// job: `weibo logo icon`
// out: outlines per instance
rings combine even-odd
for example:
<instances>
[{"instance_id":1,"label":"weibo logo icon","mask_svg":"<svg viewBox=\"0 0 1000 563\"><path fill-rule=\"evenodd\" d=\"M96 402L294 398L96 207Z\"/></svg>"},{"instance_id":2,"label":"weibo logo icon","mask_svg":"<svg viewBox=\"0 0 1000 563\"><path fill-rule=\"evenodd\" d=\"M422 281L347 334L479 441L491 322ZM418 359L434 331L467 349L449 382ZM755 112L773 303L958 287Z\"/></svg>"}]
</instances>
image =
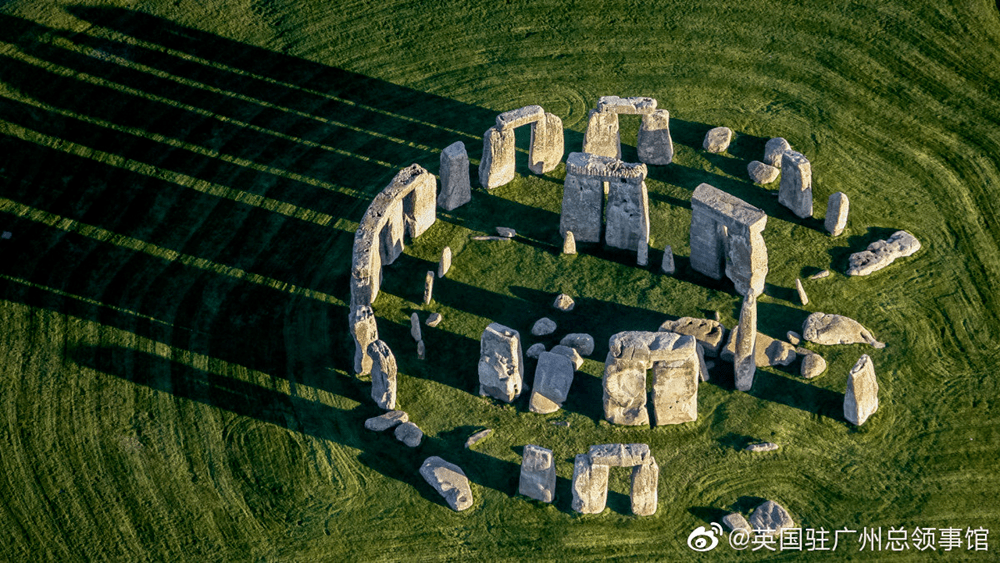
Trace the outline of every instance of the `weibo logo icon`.
<instances>
[{"instance_id":1,"label":"weibo logo icon","mask_svg":"<svg viewBox=\"0 0 1000 563\"><path fill-rule=\"evenodd\" d=\"M700 526L692 531L687 540L687 544L690 549L699 552L705 552L710 551L719 545L719 537L723 532L721 525L717 523L711 523L711 529L707 530L704 526Z\"/></svg>"}]
</instances>

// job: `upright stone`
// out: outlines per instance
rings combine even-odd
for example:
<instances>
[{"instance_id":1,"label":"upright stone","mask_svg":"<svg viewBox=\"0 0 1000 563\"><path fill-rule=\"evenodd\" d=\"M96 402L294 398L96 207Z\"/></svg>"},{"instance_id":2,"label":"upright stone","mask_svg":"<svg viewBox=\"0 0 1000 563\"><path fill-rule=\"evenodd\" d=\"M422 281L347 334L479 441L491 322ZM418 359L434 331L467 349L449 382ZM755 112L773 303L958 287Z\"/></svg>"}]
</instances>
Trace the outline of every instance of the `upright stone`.
<instances>
[{"instance_id":1,"label":"upright stone","mask_svg":"<svg viewBox=\"0 0 1000 563\"><path fill-rule=\"evenodd\" d=\"M377 405L386 410L394 410L397 393L397 363L388 345L383 340L377 340L369 346L368 351L373 360L371 373L372 383L371 395Z\"/></svg>"},{"instance_id":2,"label":"upright stone","mask_svg":"<svg viewBox=\"0 0 1000 563\"><path fill-rule=\"evenodd\" d=\"M529 151L529 169L536 174L542 174L554 170L562 159L564 151L564 134L562 120L556 115L549 113L544 113L544 117L531 125L531 141Z\"/></svg>"},{"instance_id":3,"label":"upright stone","mask_svg":"<svg viewBox=\"0 0 1000 563\"><path fill-rule=\"evenodd\" d=\"M473 498L469 481L463 470L456 465L448 462L437 456L433 456L426 459L420 469L420 474L445 500L454 511L461 511L467 509L473 505Z\"/></svg>"},{"instance_id":4,"label":"upright stone","mask_svg":"<svg viewBox=\"0 0 1000 563\"><path fill-rule=\"evenodd\" d=\"M556 474L552 450L533 445L525 445L523 454L519 482L519 493L534 499L550 504L554 499L556 480Z\"/></svg>"},{"instance_id":5,"label":"upright stone","mask_svg":"<svg viewBox=\"0 0 1000 563\"><path fill-rule=\"evenodd\" d=\"M492 323L484 331L481 338L481 355L478 367L481 395L488 396L510 403L521 393L523 378L523 355L518 331L497 323Z\"/></svg>"},{"instance_id":6,"label":"upright stone","mask_svg":"<svg viewBox=\"0 0 1000 563\"><path fill-rule=\"evenodd\" d=\"M662 272L666 274L674 274L676 270L674 256L671 245L665 245L661 268Z\"/></svg>"},{"instance_id":7,"label":"upright stone","mask_svg":"<svg viewBox=\"0 0 1000 563\"><path fill-rule=\"evenodd\" d=\"M807 305L809 303L809 299L799 278L796 278L796 289L800 301L803 306Z\"/></svg>"},{"instance_id":8,"label":"upright stone","mask_svg":"<svg viewBox=\"0 0 1000 563\"><path fill-rule=\"evenodd\" d=\"M727 150L732 138L733 134L732 130L727 127L716 127L707 132L703 142L703 149L711 153L721 153Z\"/></svg>"},{"instance_id":9,"label":"upright stone","mask_svg":"<svg viewBox=\"0 0 1000 563\"><path fill-rule=\"evenodd\" d=\"M647 189L645 183L640 181L622 179L616 182L609 182L609 189L606 214L606 229L605 240L608 245L617 248L638 251L642 245L648 246L649 205Z\"/></svg>"},{"instance_id":10,"label":"upright stone","mask_svg":"<svg viewBox=\"0 0 1000 563\"><path fill-rule=\"evenodd\" d=\"M647 362L641 359L637 360L624 360L615 358L613 352L609 352L606 362L603 383L603 405L606 419L613 424L633 426L644 426L649 424L647 408L646 378Z\"/></svg>"},{"instance_id":11,"label":"upright stone","mask_svg":"<svg viewBox=\"0 0 1000 563\"><path fill-rule=\"evenodd\" d=\"M368 353L368 347L379 338L376 321L372 308L367 306L352 307L349 317L350 328L355 344L354 370L356 374L361 375L370 373L372 366L372 359Z\"/></svg>"},{"instance_id":12,"label":"upright stone","mask_svg":"<svg viewBox=\"0 0 1000 563\"><path fill-rule=\"evenodd\" d=\"M577 253L575 241L575 238L572 231L566 231L563 243L562 254L567 255L574 255Z\"/></svg>"},{"instance_id":13,"label":"upright stone","mask_svg":"<svg viewBox=\"0 0 1000 563\"><path fill-rule=\"evenodd\" d=\"M813 213L812 178L810 162L800 153L789 150L782 155L781 164L782 169L778 195L779 203L787 207L797 216L801 218L811 217Z\"/></svg>"},{"instance_id":14,"label":"upright stone","mask_svg":"<svg viewBox=\"0 0 1000 563\"><path fill-rule=\"evenodd\" d=\"M756 329L757 323L756 296L752 293L748 293L744 298L736 336L736 351L734 359L735 379L735 386L737 390L746 391L751 390L756 370L755 341L757 333Z\"/></svg>"},{"instance_id":15,"label":"upright stone","mask_svg":"<svg viewBox=\"0 0 1000 563\"><path fill-rule=\"evenodd\" d=\"M647 463L634 466L631 477L631 492L630 496L632 512L638 516L649 516L656 513L658 502L658 485L659 467L651 455Z\"/></svg>"},{"instance_id":16,"label":"upright stone","mask_svg":"<svg viewBox=\"0 0 1000 563\"><path fill-rule=\"evenodd\" d=\"M403 197L402 205L403 215L407 235L412 239L418 237L436 222L436 216L437 180L435 176L415 163L397 173L387 190L399 186L411 186L409 194Z\"/></svg>"},{"instance_id":17,"label":"upright stone","mask_svg":"<svg viewBox=\"0 0 1000 563\"><path fill-rule=\"evenodd\" d=\"M600 178L576 174L569 168L579 154L578 160L584 160L584 153L571 153L567 161L567 173L564 186L560 220L560 231L564 236L566 232L573 232L575 240L581 242L601 242L603 208L605 196L604 183Z\"/></svg>"},{"instance_id":18,"label":"upright stone","mask_svg":"<svg viewBox=\"0 0 1000 563\"><path fill-rule=\"evenodd\" d=\"M415 312L411 314L410 324L411 324L410 330L411 336L415 342L422 342L422 335L419 317L417 313Z\"/></svg>"},{"instance_id":19,"label":"upright stone","mask_svg":"<svg viewBox=\"0 0 1000 563\"><path fill-rule=\"evenodd\" d=\"M609 469L607 465L592 464L590 458L587 454L580 454L575 456L572 484L572 508L577 512L587 514L597 514L604 510L607 500Z\"/></svg>"},{"instance_id":20,"label":"upright stone","mask_svg":"<svg viewBox=\"0 0 1000 563\"><path fill-rule=\"evenodd\" d=\"M834 237L841 235L846 227L849 214L849 200L846 194L842 192L836 192L829 197L825 220L825 229Z\"/></svg>"},{"instance_id":21,"label":"upright stone","mask_svg":"<svg viewBox=\"0 0 1000 563\"><path fill-rule=\"evenodd\" d=\"M862 425L878 408L878 385L872 361L868 355L862 355L849 373L844 401L844 415L846 420L857 426Z\"/></svg>"},{"instance_id":22,"label":"upright stone","mask_svg":"<svg viewBox=\"0 0 1000 563\"><path fill-rule=\"evenodd\" d=\"M619 159L621 158L621 150L618 114L610 111L601 111L591 110L589 115L588 126L585 133L582 152Z\"/></svg>"},{"instance_id":23,"label":"upright stone","mask_svg":"<svg viewBox=\"0 0 1000 563\"><path fill-rule=\"evenodd\" d=\"M434 271L428 271L425 277L425 285L423 297L423 304L427 305L431 302L433 295L433 287L435 275Z\"/></svg>"},{"instance_id":24,"label":"upright stone","mask_svg":"<svg viewBox=\"0 0 1000 563\"><path fill-rule=\"evenodd\" d=\"M765 150L763 162L768 165L778 168L782 167L782 155L787 151L792 150L790 145L784 138L779 137L768 140L765 146Z\"/></svg>"},{"instance_id":25,"label":"upright stone","mask_svg":"<svg viewBox=\"0 0 1000 563\"><path fill-rule=\"evenodd\" d=\"M742 295L750 293L757 295L763 293L766 277L769 270L766 244L762 236L763 224L758 227L754 226L735 225L728 230L727 247L727 257L725 269L726 276L732 280L737 291Z\"/></svg>"},{"instance_id":26,"label":"upright stone","mask_svg":"<svg viewBox=\"0 0 1000 563\"><path fill-rule=\"evenodd\" d=\"M470 165L465 145L461 140L447 147L441 152L439 173L441 184L441 190L437 199L437 205L443 209L451 211L471 201Z\"/></svg>"},{"instance_id":27,"label":"upright stone","mask_svg":"<svg viewBox=\"0 0 1000 563\"><path fill-rule=\"evenodd\" d=\"M450 269L452 260L452 252L450 248L446 246L443 250L439 263L438 270L438 277L443 278L447 273Z\"/></svg>"},{"instance_id":28,"label":"upright stone","mask_svg":"<svg viewBox=\"0 0 1000 563\"><path fill-rule=\"evenodd\" d=\"M695 339L691 336L683 336L681 340L685 346L677 346L678 350L687 350L686 359L653 362L653 388L652 397L656 426L685 423L697 420L697 393L701 368Z\"/></svg>"},{"instance_id":29,"label":"upright stone","mask_svg":"<svg viewBox=\"0 0 1000 563\"><path fill-rule=\"evenodd\" d=\"M544 351L539 354L529 405L529 411L537 413L546 414L558 411L566 399L574 377L574 364L568 356Z\"/></svg>"},{"instance_id":30,"label":"upright stone","mask_svg":"<svg viewBox=\"0 0 1000 563\"><path fill-rule=\"evenodd\" d=\"M674 152L669 127L669 112L664 109L657 109L651 113L642 115L638 136L637 145L638 157L641 162L653 165L667 165L671 163Z\"/></svg>"},{"instance_id":31,"label":"upright stone","mask_svg":"<svg viewBox=\"0 0 1000 563\"><path fill-rule=\"evenodd\" d=\"M479 167L479 176L481 185L487 189L492 189L507 184L515 177L515 142L513 129L506 129L500 132L496 127L492 127L484 133L483 155Z\"/></svg>"}]
</instances>

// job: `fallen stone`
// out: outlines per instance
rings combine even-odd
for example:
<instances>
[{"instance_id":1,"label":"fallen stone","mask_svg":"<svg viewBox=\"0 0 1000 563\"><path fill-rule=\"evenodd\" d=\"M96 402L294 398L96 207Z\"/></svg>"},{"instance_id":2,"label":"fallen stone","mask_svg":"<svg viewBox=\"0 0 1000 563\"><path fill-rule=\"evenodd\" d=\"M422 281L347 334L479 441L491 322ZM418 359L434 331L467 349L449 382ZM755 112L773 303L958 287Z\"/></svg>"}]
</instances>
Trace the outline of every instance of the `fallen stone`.
<instances>
[{"instance_id":1,"label":"fallen stone","mask_svg":"<svg viewBox=\"0 0 1000 563\"><path fill-rule=\"evenodd\" d=\"M470 163L464 142L458 141L444 149L441 154L439 173L442 187L437 199L437 205L443 209L451 211L471 201Z\"/></svg>"},{"instance_id":2,"label":"fallen stone","mask_svg":"<svg viewBox=\"0 0 1000 563\"><path fill-rule=\"evenodd\" d=\"M575 306L574 300L569 296L565 294L558 294L552 306L562 311L567 312L572 311Z\"/></svg>"},{"instance_id":3,"label":"fallen stone","mask_svg":"<svg viewBox=\"0 0 1000 563\"><path fill-rule=\"evenodd\" d=\"M734 329L732 337L734 341L734 354L735 386L737 390L746 391L751 390L756 370L755 354L757 317L756 298L754 292L750 292L744 297L738 326Z\"/></svg>"},{"instance_id":4,"label":"fallen stone","mask_svg":"<svg viewBox=\"0 0 1000 563\"><path fill-rule=\"evenodd\" d=\"M412 422L406 421L397 426L394 432L395 438L409 447L414 448L420 445L423 437L423 432L417 425Z\"/></svg>"},{"instance_id":5,"label":"fallen stone","mask_svg":"<svg viewBox=\"0 0 1000 563\"><path fill-rule=\"evenodd\" d=\"M786 338L789 343L796 346L801 342L801 335L794 331L788 331L786 334Z\"/></svg>"},{"instance_id":6,"label":"fallen stone","mask_svg":"<svg viewBox=\"0 0 1000 563\"><path fill-rule=\"evenodd\" d=\"M781 178L778 195L779 203L791 210L795 215L801 218L811 217L813 213L813 202L811 164L805 156L800 153L789 150L782 155L781 166Z\"/></svg>"},{"instance_id":7,"label":"fallen stone","mask_svg":"<svg viewBox=\"0 0 1000 563\"><path fill-rule=\"evenodd\" d=\"M721 518L721 524L730 532L737 530L745 530L747 534L752 534L753 529L742 514L736 513L731 513Z\"/></svg>"},{"instance_id":8,"label":"fallen stone","mask_svg":"<svg viewBox=\"0 0 1000 563\"><path fill-rule=\"evenodd\" d=\"M438 326L443 319L443 316L439 313L435 312L430 315L425 322L425 325L432 328Z\"/></svg>"},{"instance_id":9,"label":"fallen stone","mask_svg":"<svg viewBox=\"0 0 1000 563\"><path fill-rule=\"evenodd\" d=\"M830 276L830 271L828 270L821 270L821 271L809 277L811 278L808 279L815 280L822 279Z\"/></svg>"},{"instance_id":10,"label":"fallen stone","mask_svg":"<svg viewBox=\"0 0 1000 563\"><path fill-rule=\"evenodd\" d=\"M545 352L545 345L541 343L536 343L531 346L526 350L525 355L531 358L538 358L541 352Z\"/></svg>"},{"instance_id":11,"label":"fallen stone","mask_svg":"<svg viewBox=\"0 0 1000 563\"><path fill-rule=\"evenodd\" d=\"M787 510L777 503L771 500L767 500L756 507L751 515L749 522L754 530L769 531L767 535L776 534L780 534L781 530L794 527L793 521Z\"/></svg>"},{"instance_id":12,"label":"fallen stone","mask_svg":"<svg viewBox=\"0 0 1000 563\"><path fill-rule=\"evenodd\" d=\"M8 231L4 231L1 235L0 233L0 239L7 240L11 239L12 237L12 232Z\"/></svg>"},{"instance_id":13,"label":"fallen stone","mask_svg":"<svg viewBox=\"0 0 1000 563\"><path fill-rule=\"evenodd\" d=\"M619 467L629 467L649 463L652 458L648 444L629 444L615 443L590 446L588 453L592 464Z\"/></svg>"},{"instance_id":14,"label":"fallen stone","mask_svg":"<svg viewBox=\"0 0 1000 563\"><path fill-rule=\"evenodd\" d=\"M849 258L849 263L847 275L856 276L865 276L887 267L897 259L910 256L921 248L921 243L911 234L905 231L897 231L888 239L874 242L864 251L852 254Z\"/></svg>"},{"instance_id":15,"label":"fallen stone","mask_svg":"<svg viewBox=\"0 0 1000 563\"><path fill-rule=\"evenodd\" d=\"M747 168L749 177L755 184L763 185L772 183L777 179L780 173L780 169L762 162L754 160L749 163Z\"/></svg>"},{"instance_id":16,"label":"fallen stone","mask_svg":"<svg viewBox=\"0 0 1000 563\"><path fill-rule=\"evenodd\" d=\"M868 355L862 355L858 361L849 373L844 401L844 415L846 420L857 426L862 425L878 408L878 385L872 361Z\"/></svg>"},{"instance_id":17,"label":"fallen stone","mask_svg":"<svg viewBox=\"0 0 1000 563\"><path fill-rule=\"evenodd\" d=\"M823 357L815 353L804 354L800 369L800 375L808 379L814 378L824 373L827 367L827 364Z\"/></svg>"},{"instance_id":18,"label":"fallen stone","mask_svg":"<svg viewBox=\"0 0 1000 563\"><path fill-rule=\"evenodd\" d=\"M568 427L571 425L570 422L566 421L550 421L550 425L551 424L559 426Z\"/></svg>"},{"instance_id":19,"label":"fallen stone","mask_svg":"<svg viewBox=\"0 0 1000 563\"><path fill-rule=\"evenodd\" d=\"M481 355L478 367L481 395L493 397L509 403L521 394L523 378L523 358L519 333L515 330L498 323L492 323L484 331L481 338Z\"/></svg>"},{"instance_id":20,"label":"fallen stone","mask_svg":"<svg viewBox=\"0 0 1000 563\"><path fill-rule=\"evenodd\" d=\"M473 498L469 481L463 470L456 465L448 462L437 456L433 456L426 459L420 469L420 474L445 500L454 511L461 511L467 509L473 505Z\"/></svg>"},{"instance_id":21,"label":"fallen stone","mask_svg":"<svg viewBox=\"0 0 1000 563\"><path fill-rule=\"evenodd\" d=\"M727 127L716 127L707 132L703 142L703 148L710 153L722 153L727 149L731 141L733 134L732 130Z\"/></svg>"},{"instance_id":22,"label":"fallen stone","mask_svg":"<svg viewBox=\"0 0 1000 563\"><path fill-rule=\"evenodd\" d=\"M790 145L784 138L779 137L768 140L765 146L765 150L763 163L780 169L782 162L782 155L787 151L792 149Z\"/></svg>"},{"instance_id":23,"label":"fallen stone","mask_svg":"<svg viewBox=\"0 0 1000 563\"><path fill-rule=\"evenodd\" d=\"M496 231L500 237L512 238L516 236L516 231L511 228L497 226Z\"/></svg>"},{"instance_id":24,"label":"fallen stone","mask_svg":"<svg viewBox=\"0 0 1000 563\"><path fill-rule=\"evenodd\" d=\"M539 356L534 377L532 392L529 403L529 410L534 413L547 414L558 411L566 399L574 378L574 366L571 360L563 355L550 352L542 352Z\"/></svg>"},{"instance_id":25,"label":"fallen stone","mask_svg":"<svg viewBox=\"0 0 1000 563\"><path fill-rule=\"evenodd\" d=\"M674 152L669 127L669 111L658 109L642 116L637 139L637 151L640 162L655 165L666 165L671 163Z\"/></svg>"},{"instance_id":26,"label":"fallen stone","mask_svg":"<svg viewBox=\"0 0 1000 563\"><path fill-rule=\"evenodd\" d=\"M843 233L848 220L849 210L849 200L846 194L842 192L836 192L828 198L828 203L824 225L826 230L833 236L838 236Z\"/></svg>"},{"instance_id":27,"label":"fallen stone","mask_svg":"<svg viewBox=\"0 0 1000 563\"><path fill-rule=\"evenodd\" d=\"M593 337L591 335L583 333L570 333L563 337L560 342L561 345L568 346L575 349L583 356L588 356L593 353L595 345Z\"/></svg>"},{"instance_id":28,"label":"fallen stone","mask_svg":"<svg viewBox=\"0 0 1000 563\"><path fill-rule=\"evenodd\" d=\"M433 285L435 277L435 272L431 271L428 271L425 277L425 285L423 297L423 304L426 305L430 303L432 299Z\"/></svg>"},{"instance_id":29,"label":"fallen stone","mask_svg":"<svg viewBox=\"0 0 1000 563\"><path fill-rule=\"evenodd\" d=\"M666 245L664 251L661 267L662 273L673 275L676 269L675 264L674 256L671 245Z\"/></svg>"},{"instance_id":30,"label":"fallen stone","mask_svg":"<svg viewBox=\"0 0 1000 563\"><path fill-rule=\"evenodd\" d=\"M804 340L818 344L825 345L867 343L878 349L884 348L885 344L876 340L870 331L853 319L840 315L817 312L810 315L804 322L802 332Z\"/></svg>"},{"instance_id":31,"label":"fallen stone","mask_svg":"<svg viewBox=\"0 0 1000 563\"><path fill-rule=\"evenodd\" d=\"M796 289L801 305L805 306L808 304L809 300L800 279L796 278Z\"/></svg>"},{"instance_id":32,"label":"fallen stone","mask_svg":"<svg viewBox=\"0 0 1000 563\"><path fill-rule=\"evenodd\" d=\"M659 326L659 331L670 332L693 336L702 347L706 356L711 357L717 357L722 347L726 329L719 321L689 317L683 317L674 321L667 320Z\"/></svg>"},{"instance_id":33,"label":"fallen stone","mask_svg":"<svg viewBox=\"0 0 1000 563\"><path fill-rule=\"evenodd\" d=\"M653 457L649 456L648 462L640 465L636 465L632 470L630 500L633 514L639 516L649 516L656 513L658 502L658 484L659 468Z\"/></svg>"},{"instance_id":34,"label":"fallen stone","mask_svg":"<svg viewBox=\"0 0 1000 563\"><path fill-rule=\"evenodd\" d=\"M422 333L418 313L414 312L411 316L411 326L410 333L415 342L418 342L422 341Z\"/></svg>"},{"instance_id":35,"label":"fallen stone","mask_svg":"<svg viewBox=\"0 0 1000 563\"><path fill-rule=\"evenodd\" d=\"M754 355L756 367L785 366L792 364L796 359L798 355L794 346L785 342L774 339L762 333L758 332L755 339ZM726 346L720 351L720 358L725 361L732 362L735 355L735 349L738 327L731 331Z\"/></svg>"},{"instance_id":36,"label":"fallen stone","mask_svg":"<svg viewBox=\"0 0 1000 563\"><path fill-rule=\"evenodd\" d=\"M566 231L563 243L562 253L565 255L575 255L577 252L576 247L575 238L572 231Z\"/></svg>"},{"instance_id":37,"label":"fallen stone","mask_svg":"<svg viewBox=\"0 0 1000 563\"><path fill-rule=\"evenodd\" d=\"M371 375L372 381L371 397L379 407L388 410L394 409L397 395L397 363L389 346L383 340L377 340L369 345L368 353L373 359Z\"/></svg>"},{"instance_id":38,"label":"fallen stone","mask_svg":"<svg viewBox=\"0 0 1000 563\"><path fill-rule=\"evenodd\" d=\"M573 364L575 370L579 370L583 366L584 360L576 349L563 345L555 345L551 351L552 353L562 355L568 358Z\"/></svg>"},{"instance_id":39,"label":"fallen stone","mask_svg":"<svg viewBox=\"0 0 1000 563\"><path fill-rule=\"evenodd\" d=\"M468 438L465 444L465 449L470 449L474 445L481 441L493 433L493 429L484 429L474 434Z\"/></svg>"},{"instance_id":40,"label":"fallen stone","mask_svg":"<svg viewBox=\"0 0 1000 563\"><path fill-rule=\"evenodd\" d=\"M518 493L543 502L550 503L554 500L556 480L556 475L552 450L533 445L526 445L523 452Z\"/></svg>"},{"instance_id":41,"label":"fallen stone","mask_svg":"<svg viewBox=\"0 0 1000 563\"><path fill-rule=\"evenodd\" d=\"M762 452L773 451L779 449L779 445L772 443L768 442L759 443L751 444L745 447L745 451L752 452Z\"/></svg>"},{"instance_id":42,"label":"fallen stone","mask_svg":"<svg viewBox=\"0 0 1000 563\"><path fill-rule=\"evenodd\" d=\"M386 413L379 416L370 418L365 421L365 428L370 431L381 432L395 427L408 421L408 415L404 411L394 410Z\"/></svg>"},{"instance_id":43,"label":"fallen stone","mask_svg":"<svg viewBox=\"0 0 1000 563\"><path fill-rule=\"evenodd\" d=\"M450 248L446 246L442 251L442 255L439 262L438 270L437 274L439 278L443 278L447 273L450 269L452 260L452 252Z\"/></svg>"},{"instance_id":44,"label":"fallen stone","mask_svg":"<svg viewBox=\"0 0 1000 563\"><path fill-rule=\"evenodd\" d=\"M532 335L541 336L552 334L557 329L556 323L547 317L543 317L535 322L531 330Z\"/></svg>"},{"instance_id":45,"label":"fallen stone","mask_svg":"<svg viewBox=\"0 0 1000 563\"><path fill-rule=\"evenodd\" d=\"M608 489L609 466L592 463L589 454L579 454L575 456L572 483L572 501L571 505L574 511L586 514L596 514L602 512L606 506Z\"/></svg>"},{"instance_id":46,"label":"fallen stone","mask_svg":"<svg viewBox=\"0 0 1000 563\"><path fill-rule=\"evenodd\" d=\"M509 237L497 236L473 236L470 240L481 241L508 241L513 240Z\"/></svg>"}]
</instances>

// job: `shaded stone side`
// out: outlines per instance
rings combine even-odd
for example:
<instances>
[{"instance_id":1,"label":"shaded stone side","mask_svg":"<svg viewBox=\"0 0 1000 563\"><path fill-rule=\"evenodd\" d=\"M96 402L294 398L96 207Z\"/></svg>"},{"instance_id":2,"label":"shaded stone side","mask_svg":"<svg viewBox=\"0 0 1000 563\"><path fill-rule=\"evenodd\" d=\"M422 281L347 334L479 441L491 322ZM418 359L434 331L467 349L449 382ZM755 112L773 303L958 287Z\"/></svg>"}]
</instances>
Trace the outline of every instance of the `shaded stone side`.
<instances>
[{"instance_id":1,"label":"shaded stone side","mask_svg":"<svg viewBox=\"0 0 1000 563\"><path fill-rule=\"evenodd\" d=\"M538 357L529 405L529 411L537 413L546 414L558 411L566 399L574 377L574 365L572 360L567 356L551 352L541 352Z\"/></svg>"},{"instance_id":2,"label":"shaded stone side","mask_svg":"<svg viewBox=\"0 0 1000 563\"><path fill-rule=\"evenodd\" d=\"M736 347L734 360L735 380L735 388L742 391L751 390L756 370L755 344L757 321L756 294L748 293L744 299L736 335Z\"/></svg>"},{"instance_id":3,"label":"shaded stone side","mask_svg":"<svg viewBox=\"0 0 1000 563\"><path fill-rule=\"evenodd\" d=\"M462 205L471 201L470 165L467 151L463 142L459 141L447 147L441 152L439 173L441 184L441 190L438 196L437 205L443 209L451 211Z\"/></svg>"},{"instance_id":4,"label":"shaded stone side","mask_svg":"<svg viewBox=\"0 0 1000 563\"><path fill-rule=\"evenodd\" d=\"M572 483L572 507L574 511L586 514L596 514L602 512L606 506L608 487L609 467L605 465L598 465L592 464L589 456L585 454L575 455Z\"/></svg>"},{"instance_id":5,"label":"shaded stone side","mask_svg":"<svg viewBox=\"0 0 1000 563\"><path fill-rule=\"evenodd\" d=\"M367 305L352 308L349 317L349 328L355 343L354 370L356 374L362 375L370 373L372 366L372 359L368 352L368 347L378 339L378 332L377 325L372 308Z\"/></svg>"},{"instance_id":6,"label":"shaded stone side","mask_svg":"<svg viewBox=\"0 0 1000 563\"><path fill-rule=\"evenodd\" d=\"M648 225L648 195L645 183L637 179L619 179L609 182L609 188L606 212L605 241L610 247L638 251L640 245L648 245L648 233L644 233L643 225Z\"/></svg>"},{"instance_id":7,"label":"shaded stone side","mask_svg":"<svg viewBox=\"0 0 1000 563\"><path fill-rule=\"evenodd\" d=\"M567 173L564 185L560 223L560 233L565 237L567 232L572 232L575 241L584 242L600 242L602 231L602 222L604 199L604 193L603 182L599 178Z\"/></svg>"},{"instance_id":8,"label":"shaded stone side","mask_svg":"<svg viewBox=\"0 0 1000 563\"><path fill-rule=\"evenodd\" d=\"M481 355L478 368L481 395L490 396L509 403L521 394L524 364L519 332L498 323L492 323L484 331L481 338Z\"/></svg>"},{"instance_id":9,"label":"shaded stone side","mask_svg":"<svg viewBox=\"0 0 1000 563\"><path fill-rule=\"evenodd\" d=\"M671 164L674 152L669 127L669 114L667 110L660 109L648 114L643 115L638 133L637 144L638 157L641 162L654 165L666 165Z\"/></svg>"},{"instance_id":10,"label":"shaded stone side","mask_svg":"<svg viewBox=\"0 0 1000 563\"><path fill-rule=\"evenodd\" d=\"M483 152L479 167L479 179L482 186L487 189L492 189L506 184L513 180L515 173L515 142L513 129L499 130L495 127L491 127L484 133L483 144Z\"/></svg>"},{"instance_id":11,"label":"shaded stone side","mask_svg":"<svg viewBox=\"0 0 1000 563\"><path fill-rule=\"evenodd\" d=\"M621 149L619 127L619 119L617 113L591 110L589 116L587 129L585 133L582 152L619 159L621 158Z\"/></svg>"},{"instance_id":12,"label":"shaded stone side","mask_svg":"<svg viewBox=\"0 0 1000 563\"><path fill-rule=\"evenodd\" d=\"M723 272L731 279L739 292L745 296L747 292L762 293L768 268L766 246L762 234L768 218L763 211L704 182L698 186L692 196L691 255L691 267L697 271L715 279L721 279Z\"/></svg>"},{"instance_id":13,"label":"shaded stone side","mask_svg":"<svg viewBox=\"0 0 1000 563\"><path fill-rule=\"evenodd\" d=\"M549 172L555 169L562 159L564 152L564 133L562 119L552 113L544 113L544 117L532 123L531 130L531 139L529 151L529 169L536 174L541 174Z\"/></svg>"},{"instance_id":14,"label":"shaded stone side","mask_svg":"<svg viewBox=\"0 0 1000 563\"><path fill-rule=\"evenodd\" d=\"M779 203L790 209L795 215L801 218L811 217L813 212L812 176L810 162L800 153L789 150L784 153L781 158L781 177L778 196Z\"/></svg>"},{"instance_id":15,"label":"shaded stone side","mask_svg":"<svg viewBox=\"0 0 1000 563\"><path fill-rule=\"evenodd\" d=\"M368 352L372 359L371 377L372 381L371 395L376 404L381 408L392 411L395 407L397 392L397 364L394 356L388 345L383 340L377 340L369 345Z\"/></svg>"}]
</instances>

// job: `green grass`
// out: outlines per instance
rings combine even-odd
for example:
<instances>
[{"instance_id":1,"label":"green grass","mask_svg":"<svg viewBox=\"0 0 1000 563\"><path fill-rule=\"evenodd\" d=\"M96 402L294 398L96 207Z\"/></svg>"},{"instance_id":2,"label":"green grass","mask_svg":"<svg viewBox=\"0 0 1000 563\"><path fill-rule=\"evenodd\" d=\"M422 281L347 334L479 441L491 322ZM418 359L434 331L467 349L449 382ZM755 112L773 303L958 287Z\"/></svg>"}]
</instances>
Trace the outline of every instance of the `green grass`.
<instances>
[{"instance_id":1,"label":"green grass","mask_svg":"<svg viewBox=\"0 0 1000 563\"><path fill-rule=\"evenodd\" d=\"M233 561L624 559L680 561L736 558L726 544L700 559L684 544L691 529L767 497L781 502L803 527L987 527L995 553L1000 526L998 359L1000 258L1000 168L1000 13L988 2L836 2L630 3L520 1L464 3L192 2L182 0L117 6L11 1L0 3L0 230L13 233L0 252L0 560ZM588 108L610 94L653 96L671 113L676 157L668 167L650 167L651 266L637 269L632 255L582 243L577 257L559 256L558 217L565 166L539 178L526 171L527 130L518 130L518 176L513 182L446 213L389 268L375 307L380 331L400 362L399 404L427 435L416 451L362 426L375 413L366 378L354 377L346 305L353 233L371 198L403 167L415 162L436 173L440 150L461 139L476 164L485 132L498 112L536 103L564 119L567 152L580 149ZM751 393L736 392L725 364L700 389L698 422L656 429L617 428L602 421L600 379L609 336L621 330L654 330L664 319L717 311L731 328L741 305L730 283L706 279L689 267L690 193L705 181L766 210L770 273L759 307L760 331L781 338L813 311L846 314L868 326L888 347L815 347L830 364L826 375L808 382L790 370L762 369ZM494 320L520 330L526 342L553 345L565 332L590 332L598 341L561 412L547 417L478 397L475 367L482 328ZM629 514L627 471L613 470L608 511L581 516L569 509L573 455L605 442L648 442L661 468L658 513L643 519ZM771 136L784 136L813 162L816 219L800 221L745 175ZM862 352L872 355L880 384L880 410L859 430L844 422L841 407L847 372ZM847 255L901 228L923 243L921 252L865 279L844 277ZM555 450L558 498L550 507L516 495L521 448L530 442ZM474 507L452 513L416 471L430 454L460 464L473 482ZM846 234L833 240L821 228L827 199L836 190L849 194L852 212ZM419 361L407 327L413 313L442 312L444 323L425 332L428 359ZM421 305L423 282L446 244L455 252L451 273L436 283L434 303ZM710 156L699 148L705 131L726 124L738 134L727 154ZM623 157L634 162L638 118L622 117ZM824 268L835 272L825 280L804 282L811 304L798 306L793 281ZM522 235L513 243L470 241L502 224ZM543 315L560 324L553 337L530 338L530 326ZM656 273L665 243L678 254L677 276ZM753 439L779 442L779 452L751 456L739 449ZM877 560L853 541L830 558ZM578 300L571 314L550 308L559 291ZM461 444L482 427L495 432L471 451ZM912 547L892 560L925 561Z\"/></svg>"}]
</instances>

